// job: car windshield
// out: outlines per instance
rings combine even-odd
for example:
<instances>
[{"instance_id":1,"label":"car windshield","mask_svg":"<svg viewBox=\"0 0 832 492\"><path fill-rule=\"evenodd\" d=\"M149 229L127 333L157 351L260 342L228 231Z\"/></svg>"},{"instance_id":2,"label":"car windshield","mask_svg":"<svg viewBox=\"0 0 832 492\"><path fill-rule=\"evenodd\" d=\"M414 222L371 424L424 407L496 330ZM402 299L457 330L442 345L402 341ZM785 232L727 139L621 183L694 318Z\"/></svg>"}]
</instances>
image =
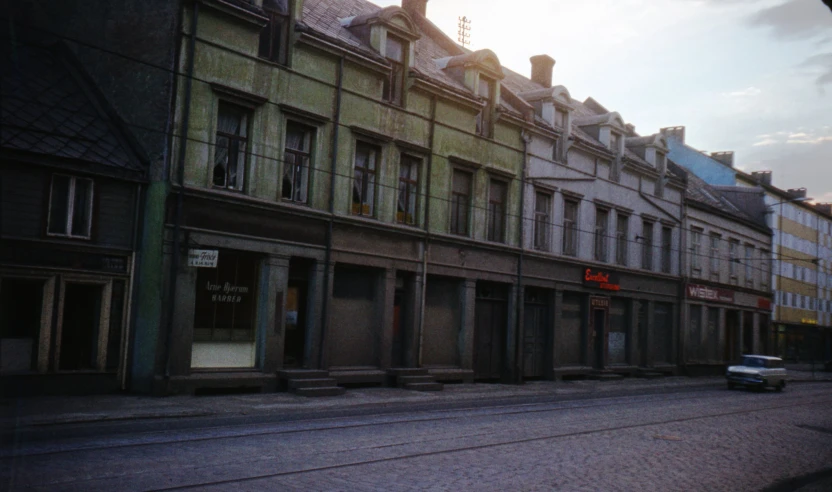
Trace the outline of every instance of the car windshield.
<instances>
[{"instance_id":1,"label":"car windshield","mask_svg":"<svg viewBox=\"0 0 832 492\"><path fill-rule=\"evenodd\" d=\"M765 360L760 358L752 357L743 357L743 365L749 367L765 367Z\"/></svg>"}]
</instances>

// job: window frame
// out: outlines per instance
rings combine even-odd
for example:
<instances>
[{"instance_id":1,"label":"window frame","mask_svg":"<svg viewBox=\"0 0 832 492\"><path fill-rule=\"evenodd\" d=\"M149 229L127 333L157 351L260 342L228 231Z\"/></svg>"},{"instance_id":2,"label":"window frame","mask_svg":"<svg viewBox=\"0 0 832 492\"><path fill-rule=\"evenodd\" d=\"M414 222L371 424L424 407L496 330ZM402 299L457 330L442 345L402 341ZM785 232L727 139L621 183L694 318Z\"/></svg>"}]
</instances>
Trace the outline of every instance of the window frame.
<instances>
[{"instance_id":1,"label":"window frame","mask_svg":"<svg viewBox=\"0 0 832 492\"><path fill-rule=\"evenodd\" d=\"M214 148L214 154L211 181L212 188L238 192L243 192L245 184L249 158L250 139L253 111L246 107L220 98L217 109ZM238 183L233 186L229 186L230 156L226 162L224 185L216 185L217 152L221 147L219 143L220 138L225 138L229 140L228 153L231 153L231 141L242 142L243 148L241 161L237 163L237 177ZM220 129L220 114L223 109L237 113L241 120L238 132L244 132L243 136L233 134L225 132Z\"/></svg>"},{"instance_id":2,"label":"window frame","mask_svg":"<svg viewBox=\"0 0 832 492\"><path fill-rule=\"evenodd\" d=\"M623 266L627 266L629 253L629 224L630 216L626 214L618 213L616 215L616 264ZM622 219L623 219L624 226L623 231L621 227Z\"/></svg>"},{"instance_id":3,"label":"window frame","mask_svg":"<svg viewBox=\"0 0 832 492\"><path fill-rule=\"evenodd\" d=\"M704 229L699 227L691 227L691 277L701 277L702 272L701 255L702 238L704 234Z\"/></svg>"},{"instance_id":4,"label":"window frame","mask_svg":"<svg viewBox=\"0 0 832 492\"><path fill-rule=\"evenodd\" d=\"M661 249L660 268L663 273L670 274L672 271L672 252L673 232L673 228L667 225L662 225L661 230Z\"/></svg>"},{"instance_id":5,"label":"window frame","mask_svg":"<svg viewBox=\"0 0 832 492\"><path fill-rule=\"evenodd\" d=\"M716 233L711 233L709 236L710 243L709 248L709 278L719 281L720 273L720 245L722 238L720 234Z\"/></svg>"},{"instance_id":6,"label":"window frame","mask_svg":"<svg viewBox=\"0 0 832 492\"><path fill-rule=\"evenodd\" d=\"M771 262L771 253L766 250L760 249L761 263L761 275L760 290L768 290L769 288L771 276Z\"/></svg>"},{"instance_id":7,"label":"window frame","mask_svg":"<svg viewBox=\"0 0 832 492\"><path fill-rule=\"evenodd\" d=\"M730 280L734 285L738 285L738 277L739 271L738 267L739 263L739 253L740 241L736 239L729 239L729 276Z\"/></svg>"},{"instance_id":8,"label":"window frame","mask_svg":"<svg viewBox=\"0 0 832 492\"><path fill-rule=\"evenodd\" d=\"M754 280L752 267L752 263L754 255L755 247L750 244L745 244L744 249L745 257L744 255L745 263L744 268L745 282L746 286L753 288L754 284Z\"/></svg>"},{"instance_id":9,"label":"window frame","mask_svg":"<svg viewBox=\"0 0 832 492\"><path fill-rule=\"evenodd\" d=\"M378 179L379 169L381 165L382 149L380 145L360 139L356 139L355 148L353 154L353 172L351 182L351 190L352 194L351 205L351 215L369 218L376 218L378 198ZM372 162L372 167L358 167L358 158L359 150L363 148L368 149L368 163ZM360 203L355 202L356 179L359 171L361 172L361 186ZM369 204L367 200L368 190L372 187L371 194L372 198ZM374 156L374 160L369 158ZM371 180L368 178L372 176Z\"/></svg>"},{"instance_id":10,"label":"window frame","mask_svg":"<svg viewBox=\"0 0 832 492\"><path fill-rule=\"evenodd\" d=\"M470 237L472 201L475 173L469 170L454 167L451 173L451 194L449 224L449 233L458 236ZM456 183L455 178L466 174L468 181L467 194L463 194L456 191ZM460 224L461 212L460 199L464 197L464 224Z\"/></svg>"},{"instance_id":11,"label":"window frame","mask_svg":"<svg viewBox=\"0 0 832 492\"><path fill-rule=\"evenodd\" d=\"M404 152L402 152L399 159L398 188L396 206L396 222L400 224L416 227L418 227L419 223L418 218L420 210L420 203L419 190L423 158ZM415 180L408 172L408 176L402 176L403 164L407 161L409 162L408 169L411 170L416 169L416 175ZM399 211L398 208L401 202L402 186L405 190L405 211ZM407 209L411 203L411 199L413 212L411 214L411 220L407 221Z\"/></svg>"},{"instance_id":12,"label":"window frame","mask_svg":"<svg viewBox=\"0 0 832 492\"><path fill-rule=\"evenodd\" d=\"M281 181L281 200L293 203L306 205L309 201L309 191L311 187L313 152L317 129L308 125L287 118L284 135L284 147L283 170ZM282 184L286 178L286 172L289 161L287 153L294 156L294 161L293 168L297 168L297 159L305 160L305 165L301 166L303 170L301 179L302 195L301 199L295 199L297 189L295 189L296 181L293 175L292 184L291 197L287 198L284 193L283 185ZM290 128L300 129L304 135L304 146L309 147L305 150L301 149L290 149L288 146L288 137Z\"/></svg>"},{"instance_id":13,"label":"window frame","mask_svg":"<svg viewBox=\"0 0 832 492\"><path fill-rule=\"evenodd\" d=\"M391 65L390 74L384 80L382 94L383 100L399 107L403 107L405 103L406 81L407 69L406 71L409 46L409 42L403 38L387 33L386 36L386 44L393 40L401 45L401 60L397 60L389 56L388 44L385 45L385 58Z\"/></svg>"},{"instance_id":14,"label":"window frame","mask_svg":"<svg viewBox=\"0 0 832 492\"><path fill-rule=\"evenodd\" d=\"M537 189L535 193L534 221L533 234L533 249L540 251L551 251L551 227L552 215L553 193ZM540 202L541 196L546 202L545 211L541 211Z\"/></svg>"},{"instance_id":15,"label":"window frame","mask_svg":"<svg viewBox=\"0 0 832 492\"><path fill-rule=\"evenodd\" d=\"M476 131L477 135L487 138L493 138L493 114L495 103L496 81L482 74L479 74L477 84L477 95L484 100L484 105L482 109L478 114L476 118ZM483 96L483 83L487 88L487 94Z\"/></svg>"},{"instance_id":16,"label":"window frame","mask_svg":"<svg viewBox=\"0 0 832 492\"><path fill-rule=\"evenodd\" d=\"M507 218L509 193L509 182L495 176L489 176L487 215L487 223L486 240L499 243L506 243ZM494 186L502 186L502 194L501 201L496 200L494 196ZM499 223L497 223L497 218L499 218Z\"/></svg>"},{"instance_id":17,"label":"window frame","mask_svg":"<svg viewBox=\"0 0 832 492\"><path fill-rule=\"evenodd\" d=\"M577 256L578 244L579 202L578 198L565 197L563 211L563 234L562 247L563 255L573 257ZM568 217L568 213L570 209L574 211L574 217Z\"/></svg>"},{"instance_id":18,"label":"window frame","mask_svg":"<svg viewBox=\"0 0 832 492\"><path fill-rule=\"evenodd\" d=\"M284 13L271 6L266 6L264 1L263 9L268 19L267 23L261 30L258 40L258 46L257 57L281 65L288 65L288 59L289 29L290 25L288 12ZM264 44L264 38L267 34L268 49L266 53L263 52ZM277 53L275 53L275 45L277 42ZM278 27L280 28L279 33L275 33Z\"/></svg>"},{"instance_id":19,"label":"window frame","mask_svg":"<svg viewBox=\"0 0 832 492\"><path fill-rule=\"evenodd\" d=\"M609 230L610 209L608 208L596 206L596 213L594 233L594 242L593 255L595 260L606 263L608 260L608 243L607 239L609 235ZM598 220L600 217L604 217L603 221Z\"/></svg>"},{"instance_id":20,"label":"window frame","mask_svg":"<svg viewBox=\"0 0 832 492\"><path fill-rule=\"evenodd\" d=\"M92 235L93 210L94 206L93 201L95 197L94 188L95 184L92 178L81 177L60 173L55 173L50 176L49 203L47 209L46 235L50 237L59 237L64 238L92 240ZM55 197L54 189L56 177L63 177L68 179L66 212L64 232L52 232L52 213ZM76 202L75 198L76 184L79 180L89 182L89 187L87 193L87 198L86 229L85 234L73 234L73 221L75 218L75 208Z\"/></svg>"},{"instance_id":21,"label":"window frame","mask_svg":"<svg viewBox=\"0 0 832 492\"><path fill-rule=\"evenodd\" d=\"M609 147L612 153L617 155L620 151L621 135L616 132L611 130L610 133Z\"/></svg>"},{"instance_id":22,"label":"window frame","mask_svg":"<svg viewBox=\"0 0 832 492\"><path fill-rule=\"evenodd\" d=\"M654 270L653 259L654 239L653 237L655 233L655 221L644 219L642 221L642 255L641 268L645 270L652 271ZM650 234L645 233L649 227Z\"/></svg>"}]
</instances>

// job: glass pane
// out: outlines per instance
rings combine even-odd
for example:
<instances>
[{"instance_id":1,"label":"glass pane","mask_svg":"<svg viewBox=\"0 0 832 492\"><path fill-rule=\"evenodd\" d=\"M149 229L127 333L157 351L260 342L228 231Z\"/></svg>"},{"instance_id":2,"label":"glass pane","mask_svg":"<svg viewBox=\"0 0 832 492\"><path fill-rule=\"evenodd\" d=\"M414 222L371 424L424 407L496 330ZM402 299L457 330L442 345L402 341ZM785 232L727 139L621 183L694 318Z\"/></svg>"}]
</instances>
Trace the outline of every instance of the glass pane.
<instances>
[{"instance_id":1,"label":"glass pane","mask_svg":"<svg viewBox=\"0 0 832 492\"><path fill-rule=\"evenodd\" d=\"M453 180L453 191L456 193L462 194L467 196L470 195L471 179L471 175L468 173L460 171L454 171Z\"/></svg>"},{"instance_id":2,"label":"glass pane","mask_svg":"<svg viewBox=\"0 0 832 492\"><path fill-rule=\"evenodd\" d=\"M226 187L226 180L229 150L229 138L222 136L218 136L216 141L213 177L213 182L214 186L222 187Z\"/></svg>"},{"instance_id":3,"label":"glass pane","mask_svg":"<svg viewBox=\"0 0 832 492\"><path fill-rule=\"evenodd\" d=\"M57 234L67 234L68 207L69 201L69 186L70 178L65 176L57 176L53 176L52 185L50 207L49 232Z\"/></svg>"},{"instance_id":4,"label":"glass pane","mask_svg":"<svg viewBox=\"0 0 832 492\"><path fill-rule=\"evenodd\" d=\"M282 184L282 198L291 200L294 196L295 176L295 155L288 152L284 156L284 172Z\"/></svg>"},{"instance_id":5,"label":"glass pane","mask_svg":"<svg viewBox=\"0 0 832 492\"><path fill-rule=\"evenodd\" d=\"M89 236L90 222L90 213L92 193L92 181L84 179L76 179L75 182L72 228L71 234L74 236L81 236L85 237Z\"/></svg>"},{"instance_id":6,"label":"glass pane","mask_svg":"<svg viewBox=\"0 0 832 492\"><path fill-rule=\"evenodd\" d=\"M242 189L243 180L243 176L242 172L244 168L245 150L245 143L246 142L234 139L230 141L229 156L227 174L227 187L234 189Z\"/></svg>"},{"instance_id":7,"label":"glass pane","mask_svg":"<svg viewBox=\"0 0 832 492\"><path fill-rule=\"evenodd\" d=\"M402 42L398 39L394 37L388 35L386 43L386 58L402 63L404 62L404 46Z\"/></svg>"}]
</instances>

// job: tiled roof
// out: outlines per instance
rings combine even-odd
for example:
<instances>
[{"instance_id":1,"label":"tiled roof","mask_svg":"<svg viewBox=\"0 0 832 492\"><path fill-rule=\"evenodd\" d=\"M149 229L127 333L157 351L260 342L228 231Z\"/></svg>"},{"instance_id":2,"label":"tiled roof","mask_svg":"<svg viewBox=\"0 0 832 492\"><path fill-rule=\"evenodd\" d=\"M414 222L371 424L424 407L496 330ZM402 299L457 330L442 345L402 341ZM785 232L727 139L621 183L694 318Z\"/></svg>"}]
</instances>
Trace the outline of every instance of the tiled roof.
<instances>
[{"instance_id":1,"label":"tiled roof","mask_svg":"<svg viewBox=\"0 0 832 492\"><path fill-rule=\"evenodd\" d=\"M669 162L669 169L675 173L682 176L686 176L687 180L686 193L686 200L696 202L709 207L714 208L740 219L743 219L747 221L756 222L755 219L741 210L724 197L721 192L691 172L672 162Z\"/></svg>"},{"instance_id":2,"label":"tiled roof","mask_svg":"<svg viewBox=\"0 0 832 492\"><path fill-rule=\"evenodd\" d=\"M144 171L144 166L127 143L116 124L106 112L90 88L66 60L58 49L22 44L15 46L3 42L0 46L0 147L8 149L77 160L138 172Z\"/></svg>"}]
</instances>

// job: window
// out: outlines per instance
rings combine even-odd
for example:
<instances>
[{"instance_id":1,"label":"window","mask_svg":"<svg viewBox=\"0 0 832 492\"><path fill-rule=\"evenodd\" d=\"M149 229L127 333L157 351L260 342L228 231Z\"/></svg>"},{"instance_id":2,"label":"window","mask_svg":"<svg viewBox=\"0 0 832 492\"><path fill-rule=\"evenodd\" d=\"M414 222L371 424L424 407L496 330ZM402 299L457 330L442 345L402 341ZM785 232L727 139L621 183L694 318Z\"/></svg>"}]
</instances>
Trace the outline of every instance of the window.
<instances>
[{"instance_id":1,"label":"window","mask_svg":"<svg viewBox=\"0 0 832 492\"><path fill-rule=\"evenodd\" d=\"M658 173L664 174L664 173L666 169L666 158L663 153L656 152L656 169L660 172Z\"/></svg>"},{"instance_id":2,"label":"window","mask_svg":"<svg viewBox=\"0 0 832 492\"><path fill-rule=\"evenodd\" d=\"M619 152L620 146L620 137L617 133L613 132L610 132L610 148L612 152L617 154Z\"/></svg>"},{"instance_id":3,"label":"window","mask_svg":"<svg viewBox=\"0 0 832 492\"><path fill-rule=\"evenodd\" d=\"M701 275L701 243L703 230L698 228L691 228L691 277L697 277Z\"/></svg>"},{"instance_id":4,"label":"window","mask_svg":"<svg viewBox=\"0 0 832 492\"><path fill-rule=\"evenodd\" d=\"M248 112L244 109L224 102L220 102L218 115L213 174L213 185L218 188L223 188L233 190L242 190L243 184L246 157Z\"/></svg>"},{"instance_id":5,"label":"window","mask_svg":"<svg viewBox=\"0 0 832 492\"><path fill-rule=\"evenodd\" d=\"M234 342L255 341L256 328L256 296L259 258L255 255L220 249L216 268L198 268L196 274L196 304L194 324L194 341Z\"/></svg>"},{"instance_id":6,"label":"window","mask_svg":"<svg viewBox=\"0 0 832 492\"><path fill-rule=\"evenodd\" d=\"M81 178L59 175L53 175L51 184L49 214L47 230L49 235L82 238L90 238L92 215L93 183L91 179Z\"/></svg>"},{"instance_id":7,"label":"window","mask_svg":"<svg viewBox=\"0 0 832 492\"><path fill-rule=\"evenodd\" d=\"M719 255L720 241L721 237L717 234L711 234L710 239L710 277L718 281L719 279L719 267L720 259Z\"/></svg>"},{"instance_id":8,"label":"window","mask_svg":"<svg viewBox=\"0 0 832 492\"><path fill-rule=\"evenodd\" d=\"M397 212L396 219L398 223L416 226L419 170L421 164L421 160L415 157L405 154L401 154L399 170L399 193L397 205Z\"/></svg>"},{"instance_id":9,"label":"window","mask_svg":"<svg viewBox=\"0 0 832 492\"><path fill-rule=\"evenodd\" d=\"M490 181L488 211L488 230L487 239L490 241L501 242L505 242L505 224L506 212L507 184L503 181L492 179Z\"/></svg>"},{"instance_id":10,"label":"window","mask_svg":"<svg viewBox=\"0 0 832 492\"><path fill-rule=\"evenodd\" d=\"M607 261L607 245L609 210L598 208L596 211L595 238L594 253L595 260L605 262Z\"/></svg>"},{"instance_id":11,"label":"window","mask_svg":"<svg viewBox=\"0 0 832 492\"><path fill-rule=\"evenodd\" d=\"M552 160L560 162L566 157L563 154L563 144L562 139L556 138L553 142L553 149Z\"/></svg>"},{"instance_id":12,"label":"window","mask_svg":"<svg viewBox=\"0 0 832 492\"><path fill-rule=\"evenodd\" d=\"M359 141L356 145L353 188L352 203L352 212L355 215L368 216L373 216L375 211L375 189L376 173L380 152L378 147Z\"/></svg>"},{"instance_id":13,"label":"window","mask_svg":"<svg viewBox=\"0 0 832 492\"><path fill-rule=\"evenodd\" d=\"M555 126L566 129L568 124L568 114L565 110L557 109L555 111Z\"/></svg>"},{"instance_id":14,"label":"window","mask_svg":"<svg viewBox=\"0 0 832 492\"><path fill-rule=\"evenodd\" d=\"M547 193L538 191L535 196L534 241L534 249L544 251L548 251L550 248L549 244L551 215L551 195Z\"/></svg>"},{"instance_id":15,"label":"window","mask_svg":"<svg viewBox=\"0 0 832 492\"><path fill-rule=\"evenodd\" d=\"M470 201L472 181L472 174L461 170L453 170L450 227L450 232L454 234L467 236L469 232L469 219Z\"/></svg>"},{"instance_id":16,"label":"window","mask_svg":"<svg viewBox=\"0 0 832 492\"><path fill-rule=\"evenodd\" d=\"M618 213L616 223L616 263L623 266L627 266L628 250L628 230L629 216Z\"/></svg>"},{"instance_id":17,"label":"window","mask_svg":"<svg viewBox=\"0 0 832 492\"><path fill-rule=\"evenodd\" d=\"M642 268L648 270L653 270L653 246L654 226L653 222L647 221L643 221L642 238Z\"/></svg>"},{"instance_id":18,"label":"window","mask_svg":"<svg viewBox=\"0 0 832 492\"><path fill-rule=\"evenodd\" d=\"M312 130L306 127L290 121L287 125L284 155L284 167L282 187L282 199L300 203L306 203L307 199L311 152Z\"/></svg>"},{"instance_id":19,"label":"window","mask_svg":"<svg viewBox=\"0 0 832 492\"><path fill-rule=\"evenodd\" d=\"M563 255L576 256L577 254L577 225L578 201L566 200L564 204L563 244Z\"/></svg>"},{"instance_id":20,"label":"window","mask_svg":"<svg viewBox=\"0 0 832 492\"><path fill-rule=\"evenodd\" d=\"M403 97L405 82L405 54L407 45L404 41L389 34L388 33L386 41L386 57L391 66L391 70L389 78L385 79L383 90L383 98L392 103L401 106L403 103Z\"/></svg>"},{"instance_id":21,"label":"window","mask_svg":"<svg viewBox=\"0 0 832 492\"><path fill-rule=\"evenodd\" d=\"M737 281L739 258L739 241L732 239L729 242L729 271L731 282L736 285Z\"/></svg>"},{"instance_id":22,"label":"window","mask_svg":"<svg viewBox=\"0 0 832 492\"><path fill-rule=\"evenodd\" d=\"M280 64L285 64L288 44L288 19L286 2L278 0L263 0L263 8L269 20L265 26L261 30L259 42L258 56Z\"/></svg>"},{"instance_id":23,"label":"window","mask_svg":"<svg viewBox=\"0 0 832 492\"><path fill-rule=\"evenodd\" d=\"M477 133L482 136L487 137L491 137L492 131L492 114L494 103L494 82L480 74L479 79L478 94L484 101L484 106L477 118Z\"/></svg>"},{"instance_id":24,"label":"window","mask_svg":"<svg viewBox=\"0 0 832 492\"><path fill-rule=\"evenodd\" d=\"M661 271L664 273L671 273L672 243L672 227L662 227L661 234L662 243L661 246Z\"/></svg>"},{"instance_id":25,"label":"window","mask_svg":"<svg viewBox=\"0 0 832 492\"><path fill-rule=\"evenodd\" d=\"M745 245L745 282L747 287L753 287L754 283L752 268L752 263L754 248L752 245Z\"/></svg>"}]
</instances>

